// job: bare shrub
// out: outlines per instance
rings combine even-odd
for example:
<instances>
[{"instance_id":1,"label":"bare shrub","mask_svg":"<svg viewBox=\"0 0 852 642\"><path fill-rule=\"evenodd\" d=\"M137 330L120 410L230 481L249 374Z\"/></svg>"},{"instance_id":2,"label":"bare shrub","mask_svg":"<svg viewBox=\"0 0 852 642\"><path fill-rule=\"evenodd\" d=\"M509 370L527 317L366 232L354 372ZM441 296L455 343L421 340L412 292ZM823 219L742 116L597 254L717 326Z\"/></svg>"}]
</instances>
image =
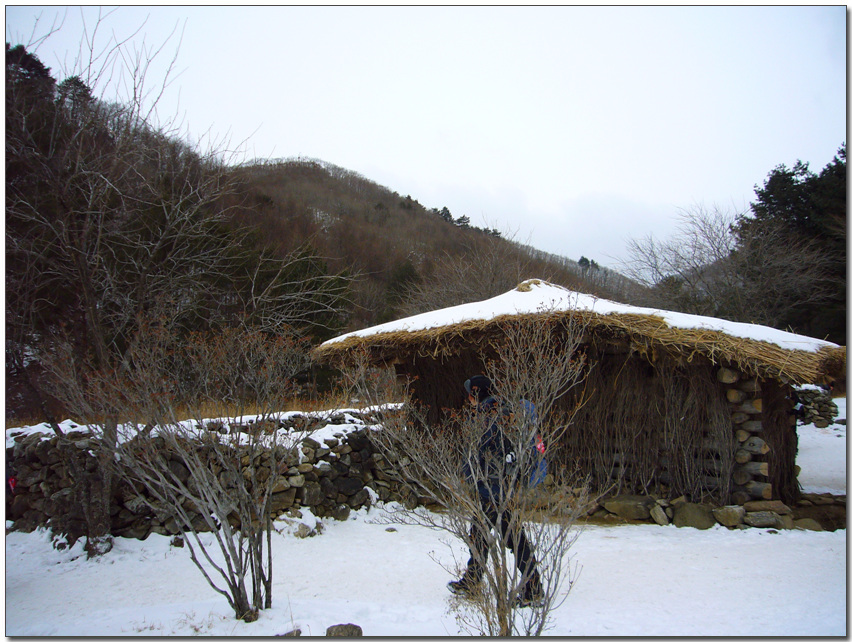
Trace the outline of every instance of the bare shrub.
<instances>
[{"instance_id":1,"label":"bare shrub","mask_svg":"<svg viewBox=\"0 0 852 642\"><path fill-rule=\"evenodd\" d=\"M496 346L496 356L484 368L502 405L496 415L487 415L471 407L446 412L443 420L436 425L427 421L425 410L410 400L395 412L387 414L382 428L374 433L376 442L390 460L401 462L400 473L421 496L430 497L445 508L438 512L399 506L390 513L391 519L441 530L468 546L473 532L485 541L471 549L472 561L483 571L480 581L468 599L453 598L451 603L461 627L486 635L539 635L547 629L550 613L566 599L579 569L566 557L578 534L574 523L588 508L588 486L571 467L552 460L545 484L528 489L528 477L537 460L536 435L540 434L545 444L554 444L571 423L573 411L559 412L554 402L583 381L587 363L576 351L584 331L580 325L542 315L541 323L506 323ZM496 420L511 449L511 457L482 460L479 447L485 431ZM517 601L518 592L537 573L542 592L536 608L522 608ZM509 549L519 550L526 538L536 561L524 568L509 556ZM531 401L542 411L538 422L530 421L521 400ZM500 485L491 502L483 501L478 488L495 483ZM371 370L363 364L364 353L349 375L353 380ZM447 569L457 575L460 566ZM362 389L369 388L368 382L361 380Z\"/></svg>"},{"instance_id":2,"label":"bare shrub","mask_svg":"<svg viewBox=\"0 0 852 642\"><path fill-rule=\"evenodd\" d=\"M308 365L307 345L293 335L273 336L257 331L229 329L216 334L196 333L178 342L166 325L146 325L126 354L120 368L110 371L89 371L84 378L73 371L73 362L67 362L63 388L100 444L100 459L109 463L114 475L139 491L137 497L149 506L163 523L173 520L174 528L185 535L191 558L214 590L226 597L237 618L251 621L272 602L272 560L270 543L274 513L292 498L287 472L299 463L294 443L306 433L290 435L278 429L278 412L291 394L293 377ZM102 417L123 417L121 422L105 422ZM62 375L62 362L53 364L54 371ZM105 438L108 430L116 431L115 439ZM179 413L191 418L179 421Z\"/></svg>"}]
</instances>

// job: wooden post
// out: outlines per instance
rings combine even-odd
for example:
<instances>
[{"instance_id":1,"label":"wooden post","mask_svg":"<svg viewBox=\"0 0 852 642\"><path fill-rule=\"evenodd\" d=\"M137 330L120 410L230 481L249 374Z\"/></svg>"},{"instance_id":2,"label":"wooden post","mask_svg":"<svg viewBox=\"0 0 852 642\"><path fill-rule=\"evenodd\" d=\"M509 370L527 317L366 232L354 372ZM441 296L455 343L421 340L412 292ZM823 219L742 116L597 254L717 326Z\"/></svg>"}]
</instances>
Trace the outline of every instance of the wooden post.
<instances>
[{"instance_id":1,"label":"wooden post","mask_svg":"<svg viewBox=\"0 0 852 642\"><path fill-rule=\"evenodd\" d=\"M746 490L753 496L751 497L766 499L771 499L772 495L772 485L769 483L754 481L750 481L745 486Z\"/></svg>"},{"instance_id":2,"label":"wooden post","mask_svg":"<svg viewBox=\"0 0 852 642\"><path fill-rule=\"evenodd\" d=\"M732 494L732 503L739 505L743 505L752 499L749 493L744 490L735 490Z\"/></svg>"},{"instance_id":3,"label":"wooden post","mask_svg":"<svg viewBox=\"0 0 852 642\"><path fill-rule=\"evenodd\" d=\"M755 462L748 462L742 465L742 469L743 469L754 475L758 475L769 476L769 466L768 462Z\"/></svg>"},{"instance_id":4,"label":"wooden post","mask_svg":"<svg viewBox=\"0 0 852 642\"><path fill-rule=\"evenodd\" d=\"M725 367L720 367L717 373L717 379L721 382L727 384L731 384L736 382L739 380L740 376L739 372Z\"/></svg>"},{"instance_id":5,"label":"wooden post","mask_svg":"<svg viewBox=\"0 0 852 642\"><path fill-rule=\"evenodd\" d=\"M742 380L737 384L737 388L746 392L753 393L758 393L761 391L761 387L760 382L756 379L748 379L746 380Z\"/></svg>"},{"instance_id":6,"label":"wooden post","mask_svg":"<svg viewBox=\"0 0 852 642\"><path fill-rule=\"evenodd\" d=\"M734 412L731 416L732 423L736 426L750 419L750 415L742 412Z\"/></svg>"},{"instance_id":7,"label":"wooden post","mask_svg":"<svg viewBox=\"0 0 852 642\"><path fill-rule=\"evenodd\" d=\"M732 474L732 478L735 484L739 486L745 486L748 482L753 481L754 475L759 475L768 476L768 462L749 462L735 467Z\"/></svg>"},{"instance_id":8,"label":"wooden post","mask_svg":"<svg viewBox=\"0 0 852 642\"><path fill-rule=\"evenodd\" d=\"M741 403L747 399L749 393L733 388L727 388L726 395L727 399L730 403L737 404Z\"/></svg>"},{"instance_id":9,"label":"wooden post","mask_svg":"<svg viewBox=\"0 0 852 642\"><path fill-rule=\"evenodd\" d=\"M750 481L743 485L738 485L734 487L734 494L740 493L737 497L738 499L742 497L741 493L745 493L752 499L771 499L772 495L772 486L770 483L754 481Z\"/></svg>"}]
</instances>

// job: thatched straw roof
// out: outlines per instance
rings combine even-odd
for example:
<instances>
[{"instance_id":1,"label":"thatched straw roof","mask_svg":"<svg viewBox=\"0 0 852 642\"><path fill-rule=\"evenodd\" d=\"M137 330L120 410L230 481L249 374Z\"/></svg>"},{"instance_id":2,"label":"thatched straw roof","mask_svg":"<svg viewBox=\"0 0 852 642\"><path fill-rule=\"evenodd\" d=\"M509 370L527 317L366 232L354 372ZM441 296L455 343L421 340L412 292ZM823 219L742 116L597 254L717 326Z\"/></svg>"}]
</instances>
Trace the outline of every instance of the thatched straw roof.
<instances>
[{"instance_id":1,"label":"thatched straw roof","mask_svg":"<svg viewBox=\"0 0 852 642\"><path fill-rule=\"evenodd\" d=\"M713 318L621 304L580 293L535 278L519 284L515 289L488 300L437 310L346 334L325 342L315 350L315 357L324 362L342 364L352 359L355 352L364 349L373 363L395 363L421 356L440 358L483 346L499 337L501 324L508 322L526 323L550 319L584 322L589 334L605 341L625 343L629 349L651 360L664 353L690 362L699 354L717 364L736 364L743 370L764 378L777 378L800 384L845 379L846 349L833 343L753 324L738 323Z\"/></svg>"}]
</instances>

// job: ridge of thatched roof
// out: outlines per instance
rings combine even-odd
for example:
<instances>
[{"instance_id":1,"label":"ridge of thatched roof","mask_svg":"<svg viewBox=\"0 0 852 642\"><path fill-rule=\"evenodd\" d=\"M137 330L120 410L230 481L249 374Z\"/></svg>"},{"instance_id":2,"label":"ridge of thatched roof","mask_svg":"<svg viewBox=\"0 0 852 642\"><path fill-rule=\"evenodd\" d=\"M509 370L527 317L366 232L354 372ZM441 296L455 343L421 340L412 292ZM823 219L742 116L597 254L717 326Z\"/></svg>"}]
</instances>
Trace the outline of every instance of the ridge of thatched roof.
<instances>
[{"instance_id":1,"label":"ridge of thatched roof","mask_svg":"<svg viewBox=\"0 0 852 642\"><path fill-rule=\"evenodd\" d=\"M543 319L574 320L585 324L589 332L626 339L632 350L653 358L655 351L665 351L690 361L699 354L718 364L738 364L744 370L766 378L783 378L795 383L812 383L845 378L846 349L833 343L754 324L737 323L713 318L621 304L571 290L536 279L531 279L502 295L485 300L430 312L345 334L324 343L314 351L320 361L345 363L359 349L366 349L372 362L395 362L417 355L435 357L448 356L492 340L498 335L501 324L508 322L525 323Z\"/></svg>"}]
</instances>

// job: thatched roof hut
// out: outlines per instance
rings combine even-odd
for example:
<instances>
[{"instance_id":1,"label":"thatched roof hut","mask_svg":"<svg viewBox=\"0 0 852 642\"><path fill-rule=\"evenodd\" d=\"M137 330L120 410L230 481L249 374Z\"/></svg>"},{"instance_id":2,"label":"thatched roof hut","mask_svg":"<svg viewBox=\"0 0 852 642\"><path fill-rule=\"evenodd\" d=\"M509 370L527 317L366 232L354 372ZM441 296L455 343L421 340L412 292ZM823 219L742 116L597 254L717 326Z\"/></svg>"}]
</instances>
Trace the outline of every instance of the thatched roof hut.
<instances>
[{"instance_id":1,"label":"thatched roof hut","mask_svg":"<svg viewBox=\"0 0 852 642\"><path fill-rule=\"evenodd\" d=\"M795 477L796 435L791 386L845 379L846 349L836 344L757 325L619 304L533 279L502 295L484 301L438 310L343 335L319 345L314 354L320 361L343 366L357 354L366 354L374 366L393 366L398 374L416 378L412 393L431 408L431 420L439 421L442 408L458 407L464 402L463 380L480 371L507 323L580 323L584 326L583 351L593 363L585 389L592 392L562 442L550 450L561 461L575 463L602 488L614 482L619 490L699 497L711 495L723 503L761 497L793 501L799 492Z\"/></svg>"}]
</instances>

